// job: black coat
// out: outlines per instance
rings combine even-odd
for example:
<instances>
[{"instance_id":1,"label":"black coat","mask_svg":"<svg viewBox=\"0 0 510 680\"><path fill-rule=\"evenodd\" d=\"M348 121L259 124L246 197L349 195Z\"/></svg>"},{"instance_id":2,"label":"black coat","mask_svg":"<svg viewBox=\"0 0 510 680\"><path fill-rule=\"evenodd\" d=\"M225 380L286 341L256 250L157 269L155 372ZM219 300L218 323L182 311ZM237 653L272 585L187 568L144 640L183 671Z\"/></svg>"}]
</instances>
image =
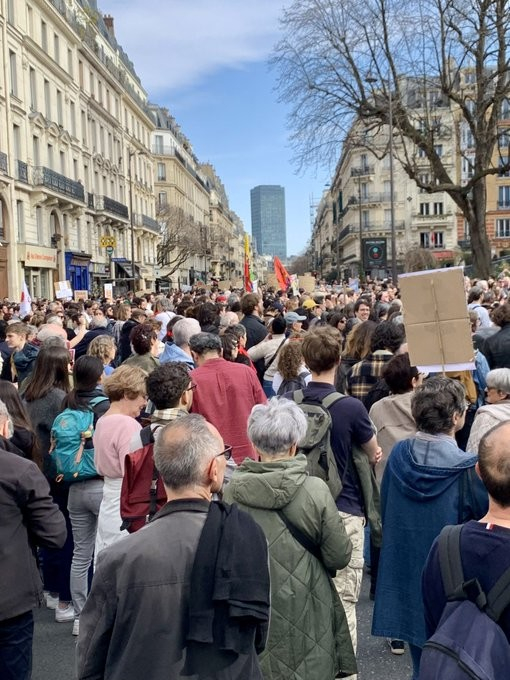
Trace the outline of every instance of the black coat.
<instances>
[{"instance_id":1,"label":"black coat","mask_svg":"<svg viewBox=\"0 0 510 680\"><path fill-rule=\"evenodd\" d=\"M498 368L510 368L510 324L505 324L500 331L486 338L483 344L482 352L485 356L491 370Z\"/></svg>"},{"instance_id":2,"label":"black coat","mask_svg":"<svg viewBox=\"0 0 510 680\"><path fill-rule=\"evenodd\" d=\"M36 560L36 547L61 548L66 539L66 526L64 517L51 498L48 483L44 476L34 463L0 448L0 555L0 620L6 620L21 615L42 603L42 584Z\"/></svg>"}]
</instances>

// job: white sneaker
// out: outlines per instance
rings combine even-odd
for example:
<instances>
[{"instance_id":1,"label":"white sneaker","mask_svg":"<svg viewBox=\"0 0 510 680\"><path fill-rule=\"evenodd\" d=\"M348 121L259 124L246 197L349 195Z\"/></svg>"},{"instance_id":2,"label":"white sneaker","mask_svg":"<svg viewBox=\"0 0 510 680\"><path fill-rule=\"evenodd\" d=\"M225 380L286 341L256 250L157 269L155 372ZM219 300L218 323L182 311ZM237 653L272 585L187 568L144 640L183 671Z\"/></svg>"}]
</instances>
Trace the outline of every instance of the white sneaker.
<instances>
[{"instance_id":1,"label":"white sneaker","mask_svg":"<svg viewBox=\"0 0 510 680\"><path fill-rule=\"evenodd\" d=\"M78 636L79 634L79 618L75 618L74 621L72 631L72 635L74 636Z\"/></svg>"},{"instance_id":2,"label":"white sneaker","mask_svg":"<svg viewBox=\"0 0 510 680\"><path fill-rule=\"evenodd\" d=\"M74 609L72 605L73 604L69 604L64 608L57 607L55 611L55 620L58 622L69 622L74 620L75 616Z\"/></svg>"},{"instance_id":3,"label":"white sneaker","mask_svg":"<svg viewBox=\"0 0 510 680\"><path fill-rule=\"evenodd\" d=\"M56 610L59 602L59 598L57 597L53 597L49 592L45 591L44 590L44 595L46 603L46 607L51 610Z\"/></svg>"}]
</instances>

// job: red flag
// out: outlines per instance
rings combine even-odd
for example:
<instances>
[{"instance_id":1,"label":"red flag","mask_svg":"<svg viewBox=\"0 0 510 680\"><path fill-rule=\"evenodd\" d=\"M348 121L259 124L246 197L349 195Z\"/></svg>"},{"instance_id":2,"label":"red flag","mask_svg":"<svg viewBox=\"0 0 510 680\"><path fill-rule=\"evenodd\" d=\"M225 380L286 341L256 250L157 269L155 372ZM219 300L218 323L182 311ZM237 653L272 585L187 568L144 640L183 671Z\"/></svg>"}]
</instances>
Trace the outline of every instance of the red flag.
<instances>
[{"instance_id":1,"label":"red flag","mask_svg":"<svg viewBox=\"0 0 510 680\"><path fill-rule=\"evenodd\" d=\"M289 274L278 257L274 255L274 271L280 287L282 290L286 291L290 284L291 283Z\"/></svg>"}]
</instances>

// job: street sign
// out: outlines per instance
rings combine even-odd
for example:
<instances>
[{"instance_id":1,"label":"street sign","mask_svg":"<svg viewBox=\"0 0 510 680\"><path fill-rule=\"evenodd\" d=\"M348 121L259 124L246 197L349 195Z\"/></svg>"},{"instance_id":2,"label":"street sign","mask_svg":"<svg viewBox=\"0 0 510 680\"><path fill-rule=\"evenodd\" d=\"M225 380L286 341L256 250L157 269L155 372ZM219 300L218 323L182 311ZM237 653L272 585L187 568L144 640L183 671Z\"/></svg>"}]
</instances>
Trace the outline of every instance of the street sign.
<instances>
[{"instance_id":1,"label":"street sign","mask_svg":"<svg viewBox=\"0 0 510 680\"><path fill-rule=\"evenodd\" d=\"M375 238L373 239L363 239L364 268L368 269L375 268L385 268L387 265L387 240L384 238Z\"/></svg>"},{"instance_id":2,"label":"street sign","mask_svg":"<svg viewBox=\"0 0 510 680\"><path fill-rule=\"evenodd\" d=\"M107 255L111 256L112 255L114 251L114 247L110 245L109 245L107 246L106 247L106 251Z\"/></svg>"},{"instance_id":3,"label":"street sign","mask_svg":"<svg viewBox=\"0 0 510 680\"><path fill-rule=\"evenodd\" d=\"M100 239L100 247L105 248L112 248L112 252L116 245L116 238L112 236L101 236Z\"/></svg>"}]
</instances>

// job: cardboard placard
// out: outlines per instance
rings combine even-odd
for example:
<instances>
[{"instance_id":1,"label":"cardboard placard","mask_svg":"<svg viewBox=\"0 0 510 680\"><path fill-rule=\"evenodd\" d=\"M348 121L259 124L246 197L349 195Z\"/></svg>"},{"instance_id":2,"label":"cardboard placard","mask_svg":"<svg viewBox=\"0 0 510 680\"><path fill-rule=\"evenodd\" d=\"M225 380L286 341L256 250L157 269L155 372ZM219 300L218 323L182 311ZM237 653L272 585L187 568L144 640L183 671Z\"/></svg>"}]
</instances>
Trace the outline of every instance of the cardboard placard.
<instances>
[{"instance_id":1,"label":"cardboard placard","mask_svg":"<svg viewBox=\"0 0 510 680\"><path fill-rule=\"evenodd\" d=\"M105 283L104 286L104 296L106 300L113 301L113 284L111 283Z\"/></svg>"},{"instance_id":2,"label":"cardboard placard","mask_svg":"<svg viewBox=\"0 0 510 680\"><path fill-rule=\"evenodd\" d=\"M280 289L280 285L277 278L275 274L269 271L266 275L266 282L267 286L272 287L278 290Z\"/></svg>"},{"instance_id":3,"label":"cardboard placard","mask_svg":"<svg viewBox=\"0 0 510 680\"><path fill-rule=\"evenodd\" d=\"M79 301L83 301L88 299L89 295L89 294L88 290L75 290L74 293L74 301L78 302Z\"/></svg>"},{"instance_id":4,"label":"cardboard placard","mask_svg":"<svg viewBox=\"0 0 510 680\"><path fill-rule=\"evenodd\" d=\"M298 279L299 288L303 288L306 293L313 293L316 288L316 280L314 276L308 275L300 275Z\"/></svg>"},{"instance_id":5,"label":"cardboard placard","mask_svg":"<svg viewBox=\"0 0 510 680\"><path fill-rule=\"evenodd\" d=\"M474 352L464 287L463 269L459 267L418 272L399 276L399 285L404 308L404 317L410 362L421 370L432 372L442 372L474 369Z\"/></svg>"},{"instance_id":6,"label":"cardboard placard","mask_svg":"<svg viewBox=\"0 0 510 680\"><path fill-rule=\"evenodd\" d=\"M54 283L55 295L56 300L69 300L73 299L73 292L69 281L59 281Z\"/></svg>"}]
</instances>

